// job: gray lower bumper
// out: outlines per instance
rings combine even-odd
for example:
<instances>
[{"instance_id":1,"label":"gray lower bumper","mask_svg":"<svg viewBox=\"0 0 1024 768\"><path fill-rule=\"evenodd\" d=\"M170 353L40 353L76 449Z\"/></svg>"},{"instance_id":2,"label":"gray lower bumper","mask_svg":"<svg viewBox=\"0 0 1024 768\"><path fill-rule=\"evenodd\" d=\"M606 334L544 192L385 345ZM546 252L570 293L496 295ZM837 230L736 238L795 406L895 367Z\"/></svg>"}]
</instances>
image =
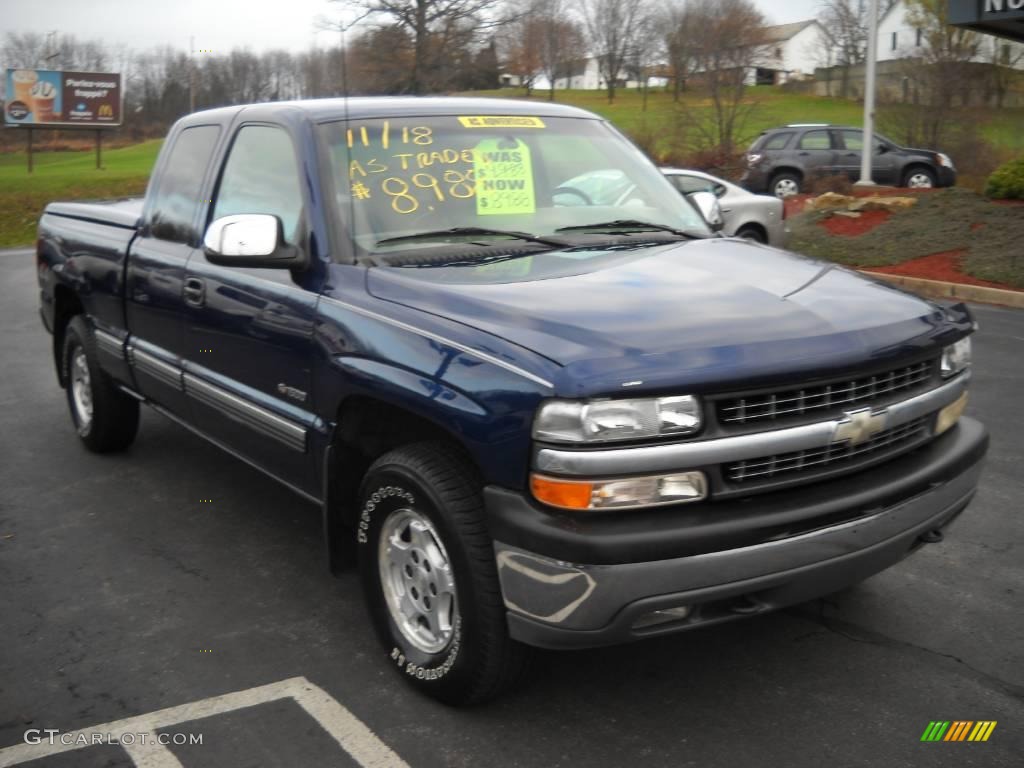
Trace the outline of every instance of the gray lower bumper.
<instances>
[{"instance_id":1,"label":"gray lower bumper","mask_svg":"<svg viewBox=\"0 0 1024 768\"><path fill-rule=\"evenodd\" d=\"M573 565L495 542L497 563L512 636L528 644L554 648L583 647L605 645L717 623L790 605L841 589L897 563L917 547L923 534L946 527L968 504L977 486L982 464L980 460L953 477L912 498L856 520L777 541L747 547L659 561L605 565ZM640 629L634 625L652 612L691 605L691 614L684 619Z\"/></svg>"}]
</instances>

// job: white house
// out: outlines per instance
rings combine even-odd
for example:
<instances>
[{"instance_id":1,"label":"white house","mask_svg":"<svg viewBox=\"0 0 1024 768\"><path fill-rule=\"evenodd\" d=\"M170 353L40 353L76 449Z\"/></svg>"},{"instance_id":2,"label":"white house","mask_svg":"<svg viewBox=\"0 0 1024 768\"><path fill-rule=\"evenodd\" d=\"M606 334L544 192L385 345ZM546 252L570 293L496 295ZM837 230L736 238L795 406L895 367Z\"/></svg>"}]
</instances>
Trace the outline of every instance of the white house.
<instances>
[{"instance_id":1,"label":"white house","mask_svg":"<svg viewBox=\"0 0 1024 768\"><path fill-rule=\"evenodd\" d=\"M765 43L759 53L755 68L748 77L749 84L781 84L794 79L803 79L814 75L815 67L819 66L821 52L826 45L827 36L824 29L816 19L768 27L765 30Z\"/></svg>"},{"instance_id":2,"label":"white house","mask_svg":"<svg viewBox=\"0 0 1024 768\"><path fill-rule=\"evenodd\" d=\"M878 62L912 58L922 55L927 45L923 30L913 27L906 19L908 9L905 1L901 0L879 19L878 34ZM990 63L997 59L1017 68L1024 68L1024 44L1018 43L989 35L979 34L980 48L974 61Z\"/></svg>"},{"instance_id":3,"label":"white house","mask_svg":"<svg viewBox=\"0 0 1024 768\"><path fill-rule=\"evenodd\" d=\"M598 58L591 56L572 63L566 75L555 79L555 90L571 89L580 90L600 90L605 88L607 84L605 79L600 70ZM533 87L538 90L548 90L550 86L549 81L546 75L540 74L534 80ZM621 72L618 81L618 87L634 88L639 86L637 81L628 79ZM653 76L647 79L649 87L663 87L667 82L666 78Z\"/></svg>"}]
</instances>

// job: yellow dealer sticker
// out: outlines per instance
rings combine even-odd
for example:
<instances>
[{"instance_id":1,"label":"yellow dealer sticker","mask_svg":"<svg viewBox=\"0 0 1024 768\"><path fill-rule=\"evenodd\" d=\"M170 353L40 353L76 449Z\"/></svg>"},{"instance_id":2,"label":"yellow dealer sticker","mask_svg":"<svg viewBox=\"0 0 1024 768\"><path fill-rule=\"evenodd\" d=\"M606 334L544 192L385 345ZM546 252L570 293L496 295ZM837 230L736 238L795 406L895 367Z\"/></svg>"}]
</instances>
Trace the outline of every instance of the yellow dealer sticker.
<instances>
[{"instance_id":1,"label":"yellow dealer sticker","mask_svg":"<svg viewBox=\"0 0 1024 768\"><path fill-rule=\"evenodd\" d=\"M526 214L535 213L535 200L531 156L529 148L523 141L512 139L490 139L480 142L474 149L474 175L476 190L477 215Z\"/></svg>"},{"instance_id":2,"label":"yellow dealer sticker","mask_svg":"<svg viewBox=\"0 0 1024 768\"><path fill-rule=\"evenodd\" d=\"M544 128L545 125L542 120L536 117L516 116L463 116L457 118L462 126L468 128Z\"/></svg>"}]
</instances>

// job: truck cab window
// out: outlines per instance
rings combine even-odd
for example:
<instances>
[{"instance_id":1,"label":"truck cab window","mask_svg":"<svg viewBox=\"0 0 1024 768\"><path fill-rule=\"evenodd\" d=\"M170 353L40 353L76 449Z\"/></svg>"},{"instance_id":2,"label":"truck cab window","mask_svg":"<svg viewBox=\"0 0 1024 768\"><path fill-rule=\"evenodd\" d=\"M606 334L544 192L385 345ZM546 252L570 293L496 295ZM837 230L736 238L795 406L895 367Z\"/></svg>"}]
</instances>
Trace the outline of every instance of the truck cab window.
<instances>
[{"instance_id":1,"label":"truck cab window","mask_svg":"<svg viewBox=\"0 0 1024 768\"><path fill-rule=\"evenodd\" d=\"M271 126L244 126L235 138L223 171L213 209L212 220L226 216L240 214L270 214L281 218L285 239L295 245L302 208L302 195L299 170L290 136L282 129Z\"/></svg>"},{"instance_id":2,"label":"truck cab window","mask_svg":"<svg viewBox=\"0 0 1024 768\"><path fill-rule=\"evenodd\" d=\"M159 185L155 192L149 224L151 235L158 239L185 243L194 242L197 238L194 222L201 202L200 197L202 183L221 129L217 126L207 125L191 127L182 131L175 141L161 174Z\"/></svg>"}]
</instances>

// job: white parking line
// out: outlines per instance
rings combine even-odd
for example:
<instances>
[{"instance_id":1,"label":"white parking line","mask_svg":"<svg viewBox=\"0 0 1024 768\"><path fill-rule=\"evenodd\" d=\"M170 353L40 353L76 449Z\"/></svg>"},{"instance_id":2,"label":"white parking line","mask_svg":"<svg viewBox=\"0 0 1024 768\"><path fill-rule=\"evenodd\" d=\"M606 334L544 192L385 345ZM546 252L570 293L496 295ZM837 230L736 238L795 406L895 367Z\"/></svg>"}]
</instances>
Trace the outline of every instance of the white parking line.
<instances>
[{"instance_id":1,"label":"white parking line","mask_svg":"<svg viewBox=\"0 0 1024 768\"><path fill-rule=\"evenodd\" d=\"M128 754L137 768L183 768L182 764L168 748L157 741L157 733L146 733L144 741L120 745Z\"/></svg>"},{"instance_id":2,"label":"white parking line","mask_svg":"<svg viewBox=\"0 0 1024 768\"><path fill-rule=\"evenodd\" d=\"M51 743L47 740L36 744L20 744L0 749L0 768L4 768L44 757L85 748L91 745L93 734L103 734L104 738L118 739L125 734L132 734L132 744L121 744L138 768L183 768L171 751L156 741L156 732L169 727L290 697L322 726L355 761L365 768L409 768L408 764L386 745L360 720L323 690L303 677L295 678L164 709L138 716L101 724L78 731L63 733ZM143 741L138 734L147 734Z\"/></svg>"}]
</instances>

